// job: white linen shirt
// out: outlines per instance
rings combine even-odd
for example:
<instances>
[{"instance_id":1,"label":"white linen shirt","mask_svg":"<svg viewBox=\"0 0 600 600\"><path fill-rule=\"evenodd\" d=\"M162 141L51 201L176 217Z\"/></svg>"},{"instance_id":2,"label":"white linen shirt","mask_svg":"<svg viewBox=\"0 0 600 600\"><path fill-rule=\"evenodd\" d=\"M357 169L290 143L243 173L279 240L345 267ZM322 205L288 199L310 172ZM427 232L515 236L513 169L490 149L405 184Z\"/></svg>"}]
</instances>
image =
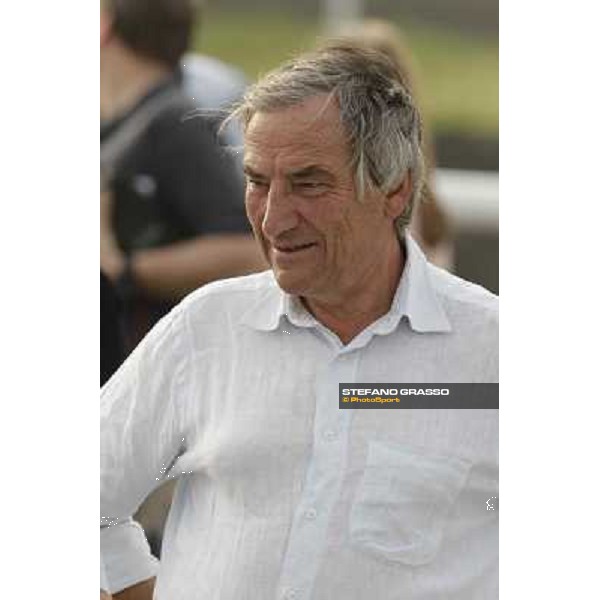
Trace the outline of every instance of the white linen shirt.
<instances>
[{"instance_id":1,"label":"white linen shirt","mask_svg":"<svg viewBox=\"0 0 600 600\"><path fill-rule=\"evenodd\" d=\"M390 310L346 345L305 310L299 300L280 291L271 272L217 282L198 289L166 316L149 334L102 390L101 540L106 589L114 592L158 573L156 600L401 600L492 600L498 597L498 513L485 502L498 494L498 411L487 409L338 409L339 382L418 383L497 382L497 298L489 292L430 265L414 241L406 237L407 261ZM165 531L160 565L151 557L140 527L129 518L152 489L171 476L179 478Z\"/></svg>"}]
</instances>

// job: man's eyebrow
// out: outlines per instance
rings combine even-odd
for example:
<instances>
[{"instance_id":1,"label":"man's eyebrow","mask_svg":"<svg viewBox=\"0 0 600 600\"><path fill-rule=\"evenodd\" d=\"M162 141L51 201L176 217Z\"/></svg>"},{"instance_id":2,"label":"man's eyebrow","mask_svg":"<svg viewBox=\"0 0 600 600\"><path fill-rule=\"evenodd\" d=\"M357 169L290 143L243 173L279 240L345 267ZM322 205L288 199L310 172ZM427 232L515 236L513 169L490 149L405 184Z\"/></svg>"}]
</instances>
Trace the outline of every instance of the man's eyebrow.
<instances>
[{"instance_id":1,"label":"man's eyebrow","mask_svg":"<svg viewBox=\"0 0 600 600\"><path fill-rule=\"evenodd\" d=\"M313 177L332 178L332 174L326 169L317 165L311 165L296 171L292 172L290 175L291 178L299 179Z\"/></svg>"},{"instance_id":2,"label":"man's eyebrow","mask_svg":"<svg viewBox=\"0 0 600 600\"><path fill-rule=\"evenodd\" d=\"M255 171L253 168L246 164L244 164L243 169L244 173L249 176L251 177L258 178L264 178L264 175L261 174Z\"/></svg>"}]
</instances>

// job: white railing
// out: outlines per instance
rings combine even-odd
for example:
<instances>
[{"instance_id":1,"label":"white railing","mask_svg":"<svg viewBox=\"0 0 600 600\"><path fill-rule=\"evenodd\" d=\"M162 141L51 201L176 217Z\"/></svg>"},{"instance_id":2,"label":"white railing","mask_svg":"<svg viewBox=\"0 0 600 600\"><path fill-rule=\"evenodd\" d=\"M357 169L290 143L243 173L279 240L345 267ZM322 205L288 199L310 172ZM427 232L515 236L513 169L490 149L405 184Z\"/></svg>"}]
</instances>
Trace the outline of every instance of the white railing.
<instances>
[{"instance_id":1,"label":"white railing","mask_svg":"<svg viewBox=\"0 0 600 600\"><path fill-rule=\"evenodd\" d=\"M490 172L449 169L437 169L434 176L434 186L441 205L446 211L454 226L460 230L484 230L497 231L499 223L499 178L497 172Z\"/></svg>"},{"instance_id":2,"label":"white railing","mask_svg":"<svg viewBox=\"0 0 600 600\"><path fill-rule=\"evenodd\" d=\"M364 14L364 0L321 0L321 9L322 21L326 31L332 34L339 33L340 29L350 24L357 23Z\"/></svg>"}]
</instances>

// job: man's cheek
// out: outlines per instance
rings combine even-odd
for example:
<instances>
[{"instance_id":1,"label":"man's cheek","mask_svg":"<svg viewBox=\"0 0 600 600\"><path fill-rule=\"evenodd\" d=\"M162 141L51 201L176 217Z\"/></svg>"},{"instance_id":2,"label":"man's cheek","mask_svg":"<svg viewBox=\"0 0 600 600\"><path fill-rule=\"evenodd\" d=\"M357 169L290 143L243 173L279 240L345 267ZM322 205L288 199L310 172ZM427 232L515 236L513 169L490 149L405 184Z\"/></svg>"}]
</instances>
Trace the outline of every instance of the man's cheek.
<instances>
[{"instance_id":1,"label":"man's cheek","mask_svg":"<svg viewBox=\"0 0 600 600\"><path fill-rule=\"evenodd\" d=\"M255 206L251 203L246 203L246 213L249 221L256 235L261 231L264 214Z\"/></svg>"},{"instance_id":2,"label":"man's cheek","mask_svg":"<svg viewBox=\"0 0 600 600\"><path fill-rule=\"evenodd\" d=\"M262 252L268 263L268 264L272 264L271 246L265 237L260 229L254 231L255 237L261 248Z\"/></svg>"}]
</instances>

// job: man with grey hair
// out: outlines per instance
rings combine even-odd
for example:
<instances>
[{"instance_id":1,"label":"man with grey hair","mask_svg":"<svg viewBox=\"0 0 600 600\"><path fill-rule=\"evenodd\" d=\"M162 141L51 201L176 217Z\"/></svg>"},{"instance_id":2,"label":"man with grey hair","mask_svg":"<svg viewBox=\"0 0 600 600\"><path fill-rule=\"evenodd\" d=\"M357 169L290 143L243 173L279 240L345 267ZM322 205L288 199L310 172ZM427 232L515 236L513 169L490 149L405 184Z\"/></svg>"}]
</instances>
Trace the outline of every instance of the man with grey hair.
<instances>
[{"instance_id":1,"label":"man with grey hair","mask_svg":"<svg viewBox=\"0 0 600 600\"><path fill-rule=\"evenodd\" d=\"M400 384L487 383L497 382L497 298L483 289L429 265L405 228L424 181L419 116L394 67L380 54L336 44L301 57L270 74L250 89L235 113L245 129L246 208L255 235L272 269L263 273L210 284L191 294L157 325L102 391L102 553L105 588L117 597L150 598L149 592L123 596L155 579L157 600L375 599L380 600L490 600L498 595L498 516L485 502L498 495L498 415L497 410L444 408L389 410L340 410L338 392L341 383L383 382ZM142 532L130 517L144 497L165 478L179 478L164 537L160 569L148 552Z\"/></svg>"}]
</instances>

